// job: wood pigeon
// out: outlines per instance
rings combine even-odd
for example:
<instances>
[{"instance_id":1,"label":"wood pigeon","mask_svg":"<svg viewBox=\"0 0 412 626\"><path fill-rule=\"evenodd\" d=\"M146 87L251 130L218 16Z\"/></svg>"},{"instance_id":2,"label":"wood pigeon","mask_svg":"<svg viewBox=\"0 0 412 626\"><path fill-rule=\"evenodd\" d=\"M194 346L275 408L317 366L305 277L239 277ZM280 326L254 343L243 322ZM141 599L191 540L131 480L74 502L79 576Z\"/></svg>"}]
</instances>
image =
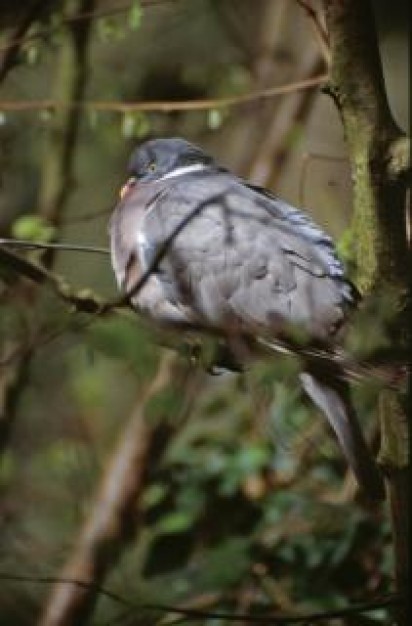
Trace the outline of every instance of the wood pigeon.
<instances>
[{"instance_id":1,"label":"wood pigeon","mask_svg":"<svg viewBox=\"0 0 412 626\"><path fill-rule=\"evenodd\" d=\"M266 342L288 334L291 329L300 329L312 343L332 349L338 331L359 298L355 287L347 280L331 239L307 215L274 196L267 190L253 186L220 166L198 147L180 138L165 138L147 141L133 152L129 165L129 177L110 221L111 259L119 288L129 294L132 305L159 323L175 327L193 325L222 331L229 339L244 334ZM326 416L359 483L370 498L379 499L384 495L382 478L366 444L350 398L348 386L338 367L311 365L299 376L306 392ZM139 290L135 288L142 275L150 270L150 277Z\"/></svg>"}]
</instances>

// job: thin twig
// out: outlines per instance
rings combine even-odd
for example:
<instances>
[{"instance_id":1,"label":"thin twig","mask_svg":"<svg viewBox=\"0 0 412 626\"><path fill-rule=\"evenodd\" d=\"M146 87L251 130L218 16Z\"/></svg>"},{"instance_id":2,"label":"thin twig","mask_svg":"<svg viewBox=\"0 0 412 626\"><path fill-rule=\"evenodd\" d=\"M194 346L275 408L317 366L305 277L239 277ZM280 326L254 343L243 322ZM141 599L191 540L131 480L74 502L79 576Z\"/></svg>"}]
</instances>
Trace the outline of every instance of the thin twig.
<instances>
[{"instance_id":1,"label":"thin twig","mask_svg":"<svg viewBox=\"0 0 412 626\"><path fill-rule=\"evenodd\" d=\"M76 108L84 110L91 110L122 113L145 112L155 112L168 113L178 111L198 111L237 106L271 98L296 91L315 87L320 85L328 80L328 74L324 73L317 76L280 86L271 87L242 95L194 100L172 101L137 101L129 102L107 101L78 101L64 102L53 99L33 100L6 100L0 101L0 111L20 112L38 110L54 110L64 108Z\"/></svg>"},{"instance_id":2,"label":"thin twig","mask_svg":"<svg viewBox=\"0 0 412 626\"><path fill-rule=\"evenodd\" d=\"M158 267L176 237L200 211L204 209L207 204L219 201L221 196L217 195L198 205L180 222L165 240L150 264L135 285L126 294L112 300L104 301L95 296L90 290L75 290L63 279L43 267L0 247L0 260L13 271L40 284L48 284L61 299L73 306L76 311L98 316L109 313L115 309L131 305L129 301L138 294ZM349 358L346 354L327 351L299 345L284 338L270 338L270 342L262 339L256 343L257 351L269 353L274 351L288 354L314 362L320 362L339 368L347 379L357 382L367 379L375 379L387 388L399 389L399 380L394 380L384 369L379 369L379 365L372 366L368 363L361 363ZM175 324L175 328L183 331L200 333L225 340L228 336L224 329L220 329L195 323ZM247 341L252 342L256 339L245 334ZM396 367L401 367L404 362L392 364Z\"/></svg>"},{"instance_id":3,"label":"thin twig","mask_svg":"<svg viewBox=\"0 0 412 626\"><path fill-rule=\"evenodd\" d=\"M306 12L317 36L322 53L323 57L329 66L330 60L330 43L329 36L327 31L321 22L318 14L309 3L307 0L296 0L297 4Z\"/></svg>"},{"instance_id":4,"label":"thin twig","mask_svg":"<svg viewBox=\"0 0 412 626\"><path fill-rule=\"evenodd\" d=\"M119 604L136 611L144 610L173 613L187 617L209 619L236 620L250 623L273 624L296 624L313 621L319 621L370 612L380 608L387 608L398 606L404 599L397 593L356 604L340 609L292 616L247 614L212 611L206 611L195 609L189 609L166 604L150 603L135 603L116 593L100 585L90 582L75 579L50 576L41 576L37 577L4 573L0 573L0 580L20 582L27 582L43 584L71 584L84 589L91 589ZM269 606L264 608L268 610Z\"/></svg>"},{"instance_id":5,"label":"thin twig","mask_svg":"<svg viewBox=\"0 0 412 626\"><path fill-rule=\"evenodd\" d=\"M45 250L75 251L85 253L94 253L98 254L109 255L110 253L108 248L99 247L68 243L52 243L38 242L18 239L6 238L0 238L0 246L4 246L12 248L36 249Z\"/></svg>"},{"instance_id":6,"label":"thin twig","mask_svg":"<svg viewBox=\"0 0 412 626\"><path fill-rule=\"evenodd\" d=\"M297 127L303 127L306 119L309 115L315 101L316 94L314 90L302 90L286 95L274 110L272 115L261 128L260 144L253 157L253 161L247 171L247 178L264 187L276 188L279 179L287 166L288 160L294 152L295 142L290 140ZM324 70L324 63L317 49L311 47L300 61L299 74L310 80Z\"/></svg>"},{"instance_id":7,"label":"thin twig","mask_svg":"<svg viewBox=\"0 0 412 626\"><path fill-rule=\"evenodd\" d=\"M147 403L163 389L169 385L172 377L172 367L176 357L168 353L161 358L157 373L144 391L139 390L136 400L125 428L121 433L109 464L104 474L93 505L85 520L78 539L63 569L63 582L57 577L39 623L43 626L67 625L85 623L100 592L99 585L122 552L123 546L133 538L139 519L139 501L146 484L148 464L156 461L155 446L158 442L158 432L146 418L145 414ZM81 588L65 583L65 579L90 581L91 585L82 585ZM117 603L120 596L116 596Z\"/></svg>"},{"instance_id":8,"label":"thin twig","mask_svg":"<svg viewBox=\"0 0 412 626\"><path fill-rule=\"evenodd\" d=\"M79 312L91 313L97 314L109 311L112 307L104 306L96 296L94 296L90 290L82 290L76 291L62 278L40 265L27 260L7 250L0 247L0 262L14 273L29 279L38 284L46 284L51 287L57 296L75 308Z\"/></svg>"},{"instance_id":9,"label":"thin twig","mask_svg":"<svg viewBox=\"0 0 412 626\"><path fill-rule=\"evenodd\" d=\"M28 35L23 35L28 29L22 30L21 34L15 31L8 43L0 47L0 54L3 52L8 53L9 50L16 47L20 47L26 43L44 37L48 37L54 33L58 32L63 28L69 27L73 24L86 20L94 20L106 18L128 12L132 6L132 2L108 8L104 8L92 11L82 11L73 16L67 16L62 18L58 24L38 30ZM169 4L177 0L140 0L143 7L148 8L154 7L165 4ZM36 6L44 4L44 0L39 0Z\"/></svg>"},{"instance_id":10,"label":"thin twig","mask_svg":"<svg viewBox=\"0 0 412 626\"><path fill-rule=\"evenodd\" d=\"M32 2L23 18L13 30L6 45L0 48L0 83L5 78L8 72L14 65L18 56L22 43L27 39L25 36L31 25L38 17L40 11L47 9L50 4L50 0L46 1L42 0L36 0Z\"/></svg>"},{"instance_id":11,"label":"thin twig","mask_svg":"<svg viewBox=\"0 0 412 626\"><path fill-rule=\"evenodd\" d=\"M225 199L223 194L216 194L198 204L183 218L166 238L162 244L158 249L156 254L147 269L143 273L135 285L123 296L113 303L115 306L127 303L140 292L151 276L156 270L168 251L173 242L184 228L203 210L209 205L211 205Z\"/></svg>"}]
</instances>

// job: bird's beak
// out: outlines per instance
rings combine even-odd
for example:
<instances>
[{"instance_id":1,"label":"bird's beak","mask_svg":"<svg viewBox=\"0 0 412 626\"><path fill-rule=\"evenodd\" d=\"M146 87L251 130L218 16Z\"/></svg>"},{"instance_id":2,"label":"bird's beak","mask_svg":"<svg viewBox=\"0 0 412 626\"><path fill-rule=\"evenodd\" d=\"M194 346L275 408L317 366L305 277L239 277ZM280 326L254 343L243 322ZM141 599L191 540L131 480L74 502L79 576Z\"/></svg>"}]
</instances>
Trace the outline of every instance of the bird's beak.
<instances>
[{"instance_id":1,"label":"bird's beak","mask_svg":"<svg viewBox=\"0 0 412 626\"><path fill-rule=\"evenodd\" d=\"M121 188L119 194L120 199L123 200L130 192L136 185L137 179L134 177L130 177L127 181Z\"/></svg>"}]
</instances>

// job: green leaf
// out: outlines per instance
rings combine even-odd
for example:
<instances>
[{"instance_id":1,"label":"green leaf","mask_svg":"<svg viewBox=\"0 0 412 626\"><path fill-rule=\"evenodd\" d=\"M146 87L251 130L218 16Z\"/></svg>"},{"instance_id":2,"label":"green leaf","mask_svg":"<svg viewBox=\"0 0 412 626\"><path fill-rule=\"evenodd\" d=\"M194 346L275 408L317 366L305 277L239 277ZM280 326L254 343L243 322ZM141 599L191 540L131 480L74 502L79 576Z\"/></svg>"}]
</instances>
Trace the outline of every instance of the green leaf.
<instances>
[{"instance_id":1,"label":"green leaf","mask_svg":"<svg viewBox=\"0 0 412 626\"><path fill-rule=\"evenodd\" d=\"M141 138L148 134L150 130L150 124L147 116L143 113L138 111L138 112L127 111L122 115L121 126L121 131L123 136L128 139L135 137L137 138Z\"/></svg>"},{"instance_id":2,"label":"green leaf","mask_svg":"<svg viewBox=\"0 0 412 626\"><path fill-rule=\"evenodd\" d=\"M14 238L35 241L48 242L53 238L55 231L54 227L49 224L45 219L37 215L28 215L17 218L13 224L12 229L12 234Z\"/></svg>"},{"instance_id":3,"label":"green leaf","mask_svg":"<svg viewBox=\"0 0 412 626\"><path fill-rule=\"evenodd\" d=\"M213 109L209 110L207 115L208 119L208 127L212 130L217 130L221 126L223 121L223 117L222 112L218 109Z\"/></svg>"},{"instance_id":4,"label":"green leaf","mask_svg":"<svg viewBox=\"0 0 412 626\"><path fill-rule=\"evenodd\" d=\"M142 498L142 508L147 509L155 506L159 504L166 497L167 493L167 486L163 484L159 483L155 483L148 486L144 492Z\"/></svg>"},{"instance_id":5,"label":"green leaf","mask_svg":"<svg viewBox=\"0 0 412 626\"><path fill-rule=\"evenodd\" d=\"M89 109L87 112L87 116L89 124L91 129L94 130L96 129L98 125L99 115L97 110L95 109Z\"/></svg>"},{"instance_id":6,"label":"green leaf","mask_svg":"<svg viewBox=\"0 0 412 626\"><path fill-rule=\"evenodd\" d=\"M128 20L129 26L131 30L136 30L140 27L143 15L142 7L139 0L135 0L132 5L129 12Z\"/></svg>"},{"instance_id":7,"label":"green leaf","mask_svg":"<svg viewBox=\"0 0 412 626\"><path fill-rule=\"evenodd\" d=\"M123 40L126 34L125 29L121 23L115 18L110 17L101 18L98 22L97 27L98 34L103 42L110 42L118 41Z\"/></svg>"},{"instance_id":8,"label":"green leaf","mask_svg":"<svg viewBox=\"0 0 412 626\"><path fill-rule=\"evenodd\" d=\"M44 123L48 123L53 118L54 112L52 108L44 108L39 111L39 115L40 121Z\"/></svg>"},{"instance_id":9,"label":"green leaf","mask_svg":"<svg viewBox=\"0 0 412 626\"><path fill-rule=\"evenodd\" d=\"M250 474L260 469L268 463L270 459L270 454L269 449L265 446L259 445L250 445L243 448L240 448L235 457L234 461L234 465L237 471L243 476Z\"/></svg>"},{"instance_id":10,"label":"green leaf","mask_svg":"<svg viewBox=\"0 0 412 626\"><path fill-rule=\"evenodd\" d=\"M122 134L125 138L129 138L133 136L134 135L135 127L135 119L132 113L126 112L123 115L121 128Z\"/></svg>"},{"instance_id":11,"label":"green leaf","mask_svg":"<svg viewBox=\"0 0 412 626\"><path fill-rule=\"evenodd\" d=\"M28 46L26 53L27 63L30 65L35 65L37 62L39 58L39 47L37 44L33 44Z\"/></svg>"},{"instance_id":12,"label":"green leaf","mask_svg":"<svg viewBox=\"0 0 412 626\"><path fill-rule=\"evenodd\" d=\"M180 533L190 529L196 519L192 512L186 511L177 511L164 516L160 521L157 526L157 531L160 533L169 534Z\"/></svg>"}]
</instances>

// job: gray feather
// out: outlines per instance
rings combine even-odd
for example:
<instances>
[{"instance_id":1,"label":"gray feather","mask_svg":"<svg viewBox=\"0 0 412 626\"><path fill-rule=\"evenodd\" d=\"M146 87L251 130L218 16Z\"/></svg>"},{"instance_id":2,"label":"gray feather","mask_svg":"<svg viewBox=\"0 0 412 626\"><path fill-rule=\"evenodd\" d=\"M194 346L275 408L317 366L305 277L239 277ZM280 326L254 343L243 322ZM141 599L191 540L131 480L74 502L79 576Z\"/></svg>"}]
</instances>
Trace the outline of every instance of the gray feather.
<instances>
[{"instance_id":1,"label":"gray feather","mask_svg":"<svg viewBox=\"0 0 412 626\"><path fill-rule=\"evenodd\" d=\"M186 306L191 303L193 319L208 324L252 324L269 334L279 332L285 325L298 324L312 337L327 339L344 318L347 305L347 291L328 237L306 221L298 224L296 210L291 208L292 219L288 218L285 203L277 204L224 172L212 177L191 175L169 184L167 193L163 194L143 219L143 228L146 238L154 248L159 247L185 217L208 198L222 193L225 202L207 204L174 240L168 259L161 263L162 270L159 279L170 292L170 284L176 289L173 296L176 301L183 300Z\"/></svg>"},{"instance_id":2,"label":"gray feather","mask_svg":"<svg viewBox=\"0 0 412 626\"><path fill-rule=\"evenodd\" d=\"M168 324L179 322L199 323L230 331L243 330L256 336L269 338L289 329L290 325L299 326L313 340L328 345L356 300L356 292L345 276L331 239L303 213L264 191L250 186L225 171L212 167L204 171L138 185L137 189L116 207L110 226L112 260L119 287L130 292L143 272L149 268L164 244L188 216L196 214L173 240L165 255L143 288L131 298L135 306L156 320ZM345 383L311 371L301 374L302 384L313 401L325 414L339 441L344 453L360 484L375 498L383 495L382 480L365 443Z\"/></svg>"},{"instance_id":3,"label":"gray feather","mask_svg":"<svg viewBox=\"0 0 412 626\"><path fill-rule=\"evenodd\" d=\"M384 488L382 478L375 464L365 443L356 414L351 402L347 385L342 381L332 384L305 371L300 376L303 387L316 406L322 410L335 433L349 465L352 469L359 483L372 499L381 500L384 496Z\"/></svg>"}]
</instances>

